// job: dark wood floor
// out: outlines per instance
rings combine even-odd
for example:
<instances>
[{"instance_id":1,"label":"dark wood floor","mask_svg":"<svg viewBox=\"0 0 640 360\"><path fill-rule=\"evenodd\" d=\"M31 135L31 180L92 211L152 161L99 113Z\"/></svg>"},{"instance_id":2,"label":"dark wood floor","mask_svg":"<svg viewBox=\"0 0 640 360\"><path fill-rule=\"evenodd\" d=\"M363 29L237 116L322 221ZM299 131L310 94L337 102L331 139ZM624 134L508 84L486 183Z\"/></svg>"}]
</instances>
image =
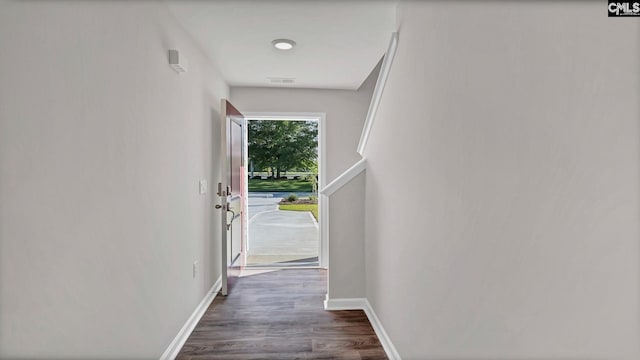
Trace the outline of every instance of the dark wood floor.
<instances>
[{"instance_id":1,"label":"dark wood floor","mask_svg":"<svg viewBox=\"0 0 640 360\"><path fill-rule=\"evenodd\" d=\"M234 291L226 297L217 296L179 353L178 359L350 359L386 359L384 351L363 311L324 311L323 302L326 292L326 271L315 269L287 269L243 277L235 284Z\"/></svg>"}]
</instances>

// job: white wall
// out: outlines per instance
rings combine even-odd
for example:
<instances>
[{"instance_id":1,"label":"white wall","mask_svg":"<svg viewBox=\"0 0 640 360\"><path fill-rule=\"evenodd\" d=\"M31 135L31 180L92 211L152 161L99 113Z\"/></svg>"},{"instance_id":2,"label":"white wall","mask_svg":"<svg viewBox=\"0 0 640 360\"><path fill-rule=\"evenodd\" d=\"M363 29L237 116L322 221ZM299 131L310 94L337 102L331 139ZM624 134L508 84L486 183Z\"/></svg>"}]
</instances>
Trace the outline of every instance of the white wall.
<instances>
[{"instance_id":1,"label":"white wall","mask_svg":"<svg viewBox=\"0 0 640 360\"><path fill-rule=\"evenodd\" d=\"M356 151L358 143L377 77L380 65L379 63L357 91L317 89L262 87L230 87L230 100L241 112L305 112L326 113L326 132L325 136L327 143L326 153L327 157L325 173L327 184L334 179L360 159L360 155Z\"/></svg>"},{"instance_id":2,"label":"white wall","mask_svg":"<svg viewBox=\"0 0 640 360\"><path fill-rule=\"evenodd\" d=\"M211 185L219 178L213 151L217 151L219 98L226 96L229 88L161 3L151 2L1 2L0 7L0 155L0 358L158 358L220 274L219 244L212 241L219 221L211 221L212 194L198 195L198 179L207 179ZM189 58L190 72L178 76L168 65L167 49L178 48ZM192 279L192 261L200 261L200 276Z\"/></svg>"},{"instance_id":3,"label":"white wall","mask_svg":"<svg viewBox=\"0 0 640 360\"><path fill-rule=\"evenodd\" d=\"M317 112L326 113L326 131L324 135L326 140L326 166L325 173L326 185L359 160L360 156L356 150L379 70L379 63L357 91L284 88L232 87L230 97L232 102L242 112ZM362 189L349 184L347 188L342 189L332 197L329 206L329 293L333 297L364 297L364 195ZM360 214L346 210L360 210Z\"/></svg>"},{"instance_id":4,"label":"white wall","mask_svg":"<svg viewBox=\"0 0 640 360\"><path fill-rule=\"evenodd\" d=\"M367 149L366 202L366 256L367 296L403 359L640 359L638 330L639 208L639 103L640 23L631 19L607 19L605 6L599 2L403 2L399 8L400 44Z\"/></svg>"},{"instance_id":5,"label":"white wall","mask_svg":"<svg viewBox=\"0 0 640 360\"><path fill-rule=\"evenodd\" d=\"M364 201L366 172L362 172L348 183L331 195L329 206L330 240L329 255L329 299L362 298L366 296L365 278L364 236L365 232L364 221L366 211Z\"/></svg>"}]
</instances>

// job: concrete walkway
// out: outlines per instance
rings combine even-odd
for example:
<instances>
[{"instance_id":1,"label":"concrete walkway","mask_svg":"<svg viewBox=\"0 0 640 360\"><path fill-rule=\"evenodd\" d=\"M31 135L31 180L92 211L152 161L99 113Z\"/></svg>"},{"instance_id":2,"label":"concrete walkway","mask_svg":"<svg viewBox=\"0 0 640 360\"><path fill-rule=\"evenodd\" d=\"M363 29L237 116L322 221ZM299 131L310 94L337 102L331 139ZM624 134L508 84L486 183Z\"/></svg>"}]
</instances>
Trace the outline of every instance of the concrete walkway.
<instances>
[{"instance_id":1,"label":"concrete walkway","mask_svg":"<svg viewBox=\"0 0 640 360\"><path fill-rule=\"evenodd\" d=\"M251 194L248 200L248 221L252 221L253 218L258 214L262 212L277 210L278 208L278 204L282 198L265 197L251 197Z\"/></svg>"},{"instance_id":2,"label":"concrete walkway","mask_svg":"<svg viewBox=\"0 0 640 360\"><path fill-rule=\"evenodd\" d=\"M279 211L277 203L281 200L277 198L259 198L249 197L249 234L248 241L249 245L248 260L248 265L297 265L307 265L311 262L317 262L319 247L319 233L317 224L310 212L288 211Z\"/></svg>"}]
</instances>

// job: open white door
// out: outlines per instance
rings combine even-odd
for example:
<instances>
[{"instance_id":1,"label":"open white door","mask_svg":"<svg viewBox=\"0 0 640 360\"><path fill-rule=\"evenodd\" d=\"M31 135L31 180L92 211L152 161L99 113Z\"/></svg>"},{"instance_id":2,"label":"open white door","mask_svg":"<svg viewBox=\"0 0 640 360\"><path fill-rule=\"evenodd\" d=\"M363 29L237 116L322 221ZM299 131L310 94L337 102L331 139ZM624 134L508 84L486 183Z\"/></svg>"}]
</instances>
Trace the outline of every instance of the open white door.
<instances>
[{"instance_id":1,"label":"open white door","mask_svg":"<svg viewBox=\"0 0 640 360\"><path fill-rule=\"evenodd\" d=\"M222 257L222 295L227 295L231 290L240 271L245 265L247 245L246 238L246 181L247 177L244 164L244 155L246 139L245 131L246 121L243 115L226 99L222 99L221 110L221 142L220 165L221 179L218 185L218 194L221 202L215 207L222 211L221 221Z\"/></svg>"}]
</instances>

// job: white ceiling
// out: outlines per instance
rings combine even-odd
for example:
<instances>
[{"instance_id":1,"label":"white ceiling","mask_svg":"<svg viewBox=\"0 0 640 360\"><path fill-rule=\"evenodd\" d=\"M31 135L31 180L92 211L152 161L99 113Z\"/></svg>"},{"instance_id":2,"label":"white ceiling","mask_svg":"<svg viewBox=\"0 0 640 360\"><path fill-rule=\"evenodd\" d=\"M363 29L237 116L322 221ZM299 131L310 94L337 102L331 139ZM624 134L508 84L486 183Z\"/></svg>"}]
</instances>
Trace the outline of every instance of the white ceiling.
<instances>
[{"instance_id":1,"label":"white ceiling","mask_svg":"<svg viewBox=\"0 0 640 360\"><path fill-rule=\"evenodd\" d=\"M365 79L385 52L392 33L395 29L395 1L285 1L268 0L256 1L241 0L231 1L168 1L168 7L211 59L231 86L275 86L316 88L357 89ZM293 39L297 44L292 51L279 51L272 46L271 41L280 38ZM268 78L295 78L295 84L273 84Z\"/></svg>"}]
</instances>

